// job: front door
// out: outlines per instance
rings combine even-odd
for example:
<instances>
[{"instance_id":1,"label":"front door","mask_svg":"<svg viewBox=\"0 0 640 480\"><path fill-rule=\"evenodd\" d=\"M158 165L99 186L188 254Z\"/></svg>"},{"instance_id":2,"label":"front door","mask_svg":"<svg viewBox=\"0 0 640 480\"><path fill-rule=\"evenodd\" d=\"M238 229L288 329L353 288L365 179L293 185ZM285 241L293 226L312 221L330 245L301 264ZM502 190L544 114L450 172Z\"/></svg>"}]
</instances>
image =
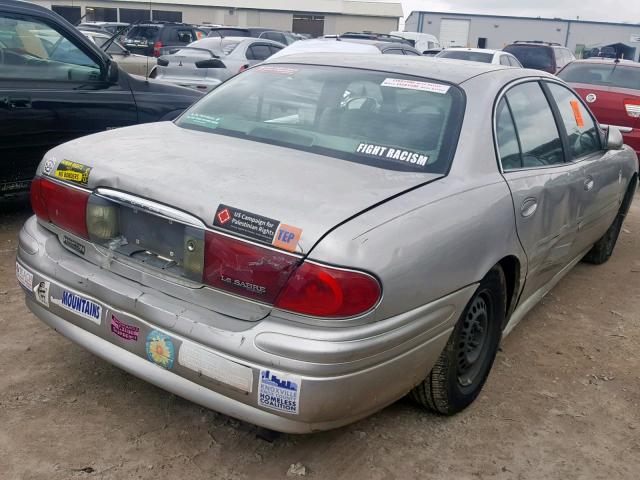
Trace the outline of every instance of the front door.
<instances>
[{"instance_id":1,"label":"front door","mask_svg":"<svg viewBox=\"0 0 640 480\"><path fill-rule=\"evenodd\" d=\"M137 112L132 94L123 76L119 83L109 84L106 80L106 71L101 71L99 57L93 57L90 48L84 47L62 27L50 24L48 19L2 11L0 6L0 165L0 195L27 188L36 168L46 151L59 144L78 137L112 128L137 123Z\"/></svg>"}]
</instances>

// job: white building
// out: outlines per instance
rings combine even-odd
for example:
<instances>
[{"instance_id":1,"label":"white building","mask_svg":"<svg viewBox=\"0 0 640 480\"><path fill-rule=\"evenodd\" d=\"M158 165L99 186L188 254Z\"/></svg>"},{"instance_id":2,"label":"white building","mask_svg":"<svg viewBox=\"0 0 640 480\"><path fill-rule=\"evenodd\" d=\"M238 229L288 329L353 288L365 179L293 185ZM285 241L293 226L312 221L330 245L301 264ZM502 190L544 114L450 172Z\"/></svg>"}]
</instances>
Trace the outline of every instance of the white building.
<instances>
[{"instance_id":1,"label":"white building","mask_svg":"<svg viewBox=\"0 0 640 480\"><path fill-rule=\"evenodd\" d=\"M586 49L594 47L612 46L625 58L637 60L640 52L640 24L626 23L613 23L553 18L502 16L437 12L414 11L408 16L404 30L429 33L438 37L443 46L463 46L499 49L517 40L529 41L533 40L551 42L566 46L579 55ZM575 13L580 13L578 6Z\"/></svg>"},{"instance_id":2,"label":"white building","mask_svg":"<svg viewBox=\"0 0 640 480\"><path fill-rule=\"evenodd\" d=\"M156 0L141 2L125 0L29 0L52 9L75 24L80 18L87 21L119 21L131 23L138 21L153 20L175 21L196 24L213 24L235 26L265 27L301 33L308 33L314 36L366 30L383 33L387 33L398 28L399 18L403 16L402 5L398 2L375 2L343 0Z\"/></svg>"}]
</instances>

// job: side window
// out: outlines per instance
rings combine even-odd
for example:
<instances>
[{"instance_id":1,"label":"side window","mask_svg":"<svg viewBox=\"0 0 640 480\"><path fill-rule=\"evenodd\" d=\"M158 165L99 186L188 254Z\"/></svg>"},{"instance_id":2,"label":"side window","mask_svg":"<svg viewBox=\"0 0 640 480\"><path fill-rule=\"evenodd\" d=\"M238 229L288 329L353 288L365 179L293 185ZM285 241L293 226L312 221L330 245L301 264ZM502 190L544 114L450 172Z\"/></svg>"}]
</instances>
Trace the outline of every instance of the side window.
<instances>
[{"instance_id":1,"label":"side window","mask_svg":"<svg viewBox=\"0 0 640 480\"><path fill-rule=\"evenodd\" d=\"M500 58L500 64L506 66L511 66L509 59L507 55L501 55Z\"/></svg>"},{"instance_id":2,"label":"side window","mask_svg":"<svg viewBox=\"0 0 640 480\"><path fill-rule=\"evenodd\" d=\"M272 55L282 50L282 47L274 46L276 45L270 45L269 47L271 51L271 55Z\"/></svg>"},{"instance_id":3,"label":"side window","mask_svg":"<svg viewBox=\"0 0 640 480\"><path fill-rule=\"evenodd\" d=\"M192 31L188 30L178 30L177 33L177 40L182 43L191 43L194 41L194 37Z\"/></svg>"},{"instance_id":4,"label":"side window","mask_svg":"<svg viewBox=\"0 0 640 480\"><path fill-rule=\"evenodd\" d=\"M578 97L577 97L568 89L563 86L553 83L546 83L559 109L565 129L567 133L571 158L575 159L601 150L599 131L593 119Z\"/></svg>"},{"instance_id":5,"label":"side window","mask_svg":"<svg viewBox=\"0 0 640 480\"><path fill-rule=\"evenodd\" d=\"M387 49L382 52L385 54L400 55L404 55L404 53L402 49L393 48L391 49Z\"/></svg>"},{"instance_id":6,"label":"side window","mask_svg":"<svg viewBox=\"0 0 640 480\"><path fill-rule=\"evenodd\" d=\"M506 100L503 97L497 108L496 123L496 134L500 159L504 171L522 168L522 160L520 152L520 148L513 118Z\"/></svg>"},{"instance_id":7,"label":"side window","mask_svg":"<svg viewBox=\"0 0 640 480\"><path fill-rule=\"evenodd\" d=\"M420 55L420 54L412 50L404 50L404 54L407 55L421 56Z\"/></svg>"},{"instance_id":8,"label":"side window","mask_svg":"<svg viewBox=\"0 0 640 480\"><path fill-rule=\"evenodd\" d=\"M506 98L511 110L521 146L522 168L533 168L564 163L564 153L559 133L549 104L538 82L528 82L514 87L507 92Z\"/></svg>"},{"instance_id":9,"label":"side window","mask_svg":"<svg viewBox=\"0 0 640 480\"><path fill-rule=\"evenodd\" d=\"M18 19L0 14L0 79L46 80L83 82L100 80L100 68L93 60L68 39L46 24L35 19L27 20L22 18Z\"/></svg>"},{"instance_id":10,"label":"side window","mask_svg":"<svg viewBox=\"0 0 640 480\"><path fill-rule=\"evenodd\" d=\"M268 45L262 44L252 44L248 49L246 55L248 60L266 60L272 54L270 49Z\"/></svg>"},{"instance_id":11,"label":"side window","mask_svg":"<svg viewBox=\"0 0 640 480\"><path fill-rule=\"evenodd\" d=\"M511 66L513 67L522 68L522 66L516 58L510 55L506 56L509 60Z\"/></svg>"}]
</instances>

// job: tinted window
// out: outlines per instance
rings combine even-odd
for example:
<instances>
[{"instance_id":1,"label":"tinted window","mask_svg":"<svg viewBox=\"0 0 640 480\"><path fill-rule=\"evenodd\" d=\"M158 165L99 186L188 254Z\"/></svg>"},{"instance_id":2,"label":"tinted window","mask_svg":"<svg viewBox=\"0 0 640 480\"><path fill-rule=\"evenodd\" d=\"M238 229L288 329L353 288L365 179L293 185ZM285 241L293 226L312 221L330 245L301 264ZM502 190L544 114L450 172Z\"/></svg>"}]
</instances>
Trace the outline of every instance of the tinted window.
<instances>
[{"instance_id":1,"label":"tinted window","mask_svg":"<svg viewBox=\"0 0 640 480\"><path fill-rule=\"evenodd\" d=\"M230 36L237 37L249 37L251 36L249 32L245 30L237 29L217 29L209 32L208 36L226 37Z\"/></svg>"},{"instance_id":2,"label":"tinted window","mask_svg":"<svg viewBox=\"0 0 640 480\"><path fill-rule=\"evenodd\" d=\"M399 55L404 55L404 51L401 49L391 48L393 49L387 49L382 52L382 53L386 54Z\"/></svg>"},{"instance_id":3,"label":"tinted window","mask_svg":"<svg viewBox=\"0 0 640 480\"><path fill-rule=\"evenodd\" d=\"M445 50L438 54L438 57L454 59L472 61L486 63L491 63L493 58L493 54L482 52L478 52L459 50Z\"/></svg>"},{"instance_id":4,"label":"tinted window","mask_svg":"<svg viewBox=\"0 0 640 480\"><path fill-rule=\"evenodd\" d=\"M254 60L266 60L272 54L271 50L268 45L260 44L252 44L247 51L247 59Z\"/></svg>"},{"instance_id":5,"label":"tinted window","mask_svg":"<svg viewBox=\"0 0 640 480\"><path fill-rule=\"evenodd\" d=\"M636 67L610 63L599 64L593 63L581 63L577 62L569 65L557 75L567 82L609 86L640 90L640 68Z\"/></svg>"},{"instance_id":6,"label":"tinted window","mask_svg":"<svg viewBox=\"0 0 640 480\"><path fill-rule=\"evenodd\" d=\"M554 83L547 83L554 99L559 108L568 137L570 153L572 158L577 158L600 150L600 145L599 132L591 116L580 100L569 89Z\"/></svg>"},{"instance_id":7,"label":"tinted window","mask_svg":"<svg viewBox=\"0 0 640 480\"><path fill-rule=\"evenodd\" d=\"M194 37L193 32L190 30L186 30L180 29L182 30L175 30L175 32L173 36L176 41L183 43L191 43L195 40Z\"/></svg>"},{"instance_id":8,"label":"tinted window","mask_svg":"<svg viewBox=\"0 0 640 480\"><path fill-rule=\"evenodd\" d=\"M127 40L138 40L142 43L146 43L146 44L155 42L159 36L160 28L156 26L133 26L126 35Z\"/></svg>"},{"instance_id":9,"label":"tinted window","mask_svg":"<svg viewBox=\"0 0 640 480\"><path fill-rule=\"evenodd\" d=\"M393 170L443 173L448 170L463 116L464 100L460 89L430 80L389 73L321 66L274 64L251 69L221 85L183 114L177 124L182 127L284 146Z\"/></svg>"},{"instance_id":10,"label":"tinted window","mask_svg":"<svg viewBox=\"0 0 640 480\"><path fill-rule=\"evenodd\" d=\"M506 66L511 66L509 59L506 55L501 55L500 58L500 64Z\"/></svg>"},{"instance_id":11,"label":"tinted window","mask_svg":"<svg viewBox=\"0 0 640 480\"><path fill-rule=\"evenodd\" d=\"M547 71L554 69L553 53L551 48L542 46L510 45L503 49L516 57L525 68L539 69Z\"/></svg>"},{"instance_id":12,"label":"tinted window","mask_svg":"<svg viewBox=\"0 0 640 480\"><path fill-rule=\"evenodd\" d=\"M269 47L272 55L282 50L282 47L279 47L274 45L270 45Z\"/></svg>"},{"instance_id":13,"label":"tinted window","mask_svg":"<svg viewBox=\"0 0 640 480\"><path fill-rule=\"evenodd\" d=\"M520 141L522 152L522 168L529 168L564 163L564 157L562 145L556 124L549 104L539 84L535 82L529 82L512 88L507 92L506 97L512 113Z\"/></svg>"},{"instance_id":14,"label":"tinted window","mask_svg":"<svg viewBox=\"0 0 640 480\"><path fill-rule=\"evenodd\" d=\"M36 20L16 19L0 15L0 79L24 79L62 81L96 81L100 79L100 71L99 66L73 43L49 26Z\"/></svg>"},{"instance_id":15,"label":"tinted window","mask_svg":"<svg viewBox=\"0 0 640 480\"><path fill-rule=\"evenodd\" d=\"M517 169L522 167L522 163L519 144L514 123L506 100L503 98L498 105L496 123L496 134L500 158L503 170L508 170Z\"/></svg>"},{"instance_id":16,"label":"tinted window","mask_svg":"<svg viewBox=\"0 0 640 480\"><path fill-rule=\"evenodd\" d=\"M420 56L420 54L412 50L404 50L405 55L409 55Z\"/></svg>"},{"instance_id":17,"label":"tinted window","mask_svg":"<svg viewBox=\"0 0 640 480\"><path fill-rule=\"evenodd\" d=\"M275 41L286 44L286 41L283 34L278 32L266 32L262 34L261 33L260 38L265 38L269 40Z\"/></svg>"}]
</instances>

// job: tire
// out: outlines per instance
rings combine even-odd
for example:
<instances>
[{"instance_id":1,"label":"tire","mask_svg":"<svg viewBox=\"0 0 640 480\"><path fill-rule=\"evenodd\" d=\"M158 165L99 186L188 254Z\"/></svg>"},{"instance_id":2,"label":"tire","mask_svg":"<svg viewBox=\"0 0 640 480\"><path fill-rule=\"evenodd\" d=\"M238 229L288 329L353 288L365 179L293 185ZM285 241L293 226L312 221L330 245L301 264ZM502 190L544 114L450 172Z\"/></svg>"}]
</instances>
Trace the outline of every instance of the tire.
<instances>
[{"instance_id":1,"label":"tire","mask_svg":"<svg viewBox=\"0 0 640 480\"><path fill-rule=\"evenodd\" d=\"M506 308L506 282L502 268L495 266L484 278L463 312L454 329L444 350L426 379L411 391L411 396L418 404L442 415L454 415L469 406L478 396L487 378L492 366L500 343Z\"/></svg>"},{"instance_id":2,"label":"tire","mask_svg":"<svg viewBox=\"0 0 640 480\"><path fill-rule=\"evenodd\" d=\"M618 213L610 227L600 239L595 243L591 249L582 260L587 263L598 265L602 264L608 261L613 252L626 215L628 212L635 193L637 181L637 177L634 177L630 183Z\"/></svg>"}]
</instances>

